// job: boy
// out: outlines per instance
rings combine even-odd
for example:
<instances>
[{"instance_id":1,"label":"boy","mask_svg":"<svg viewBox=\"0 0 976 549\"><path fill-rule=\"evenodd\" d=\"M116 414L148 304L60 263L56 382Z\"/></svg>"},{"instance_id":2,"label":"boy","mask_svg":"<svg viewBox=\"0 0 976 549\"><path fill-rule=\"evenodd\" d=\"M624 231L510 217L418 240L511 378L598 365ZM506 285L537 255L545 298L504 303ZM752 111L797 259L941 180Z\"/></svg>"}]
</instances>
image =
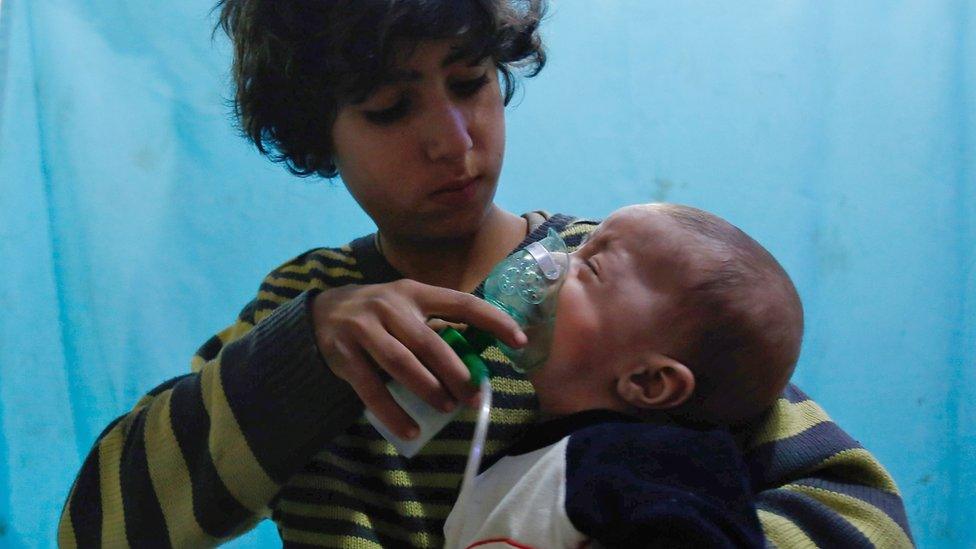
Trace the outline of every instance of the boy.
<instances>
[{"instance_id":1,"label":"boy","mask_svg":"<svg viewBox=\"0 0 976 549\"><path fill-rule=\"evenodd\" d=\"M544 414L551 418L532 429L462 493L444 528L448 547L490 546L579 547L594 540L602 546L731 547L764 545L748 479L732 437L726 431L697 429L740 425L762 414L785 388L797 360L803 330L802 307L795 288L784 270L767 251L737 228L709 213L683 206L656 204L626 207L613 213L571 257L570 270L559 294L551 354L544 365L529 375Z\"/></svg>"}]
</instances>

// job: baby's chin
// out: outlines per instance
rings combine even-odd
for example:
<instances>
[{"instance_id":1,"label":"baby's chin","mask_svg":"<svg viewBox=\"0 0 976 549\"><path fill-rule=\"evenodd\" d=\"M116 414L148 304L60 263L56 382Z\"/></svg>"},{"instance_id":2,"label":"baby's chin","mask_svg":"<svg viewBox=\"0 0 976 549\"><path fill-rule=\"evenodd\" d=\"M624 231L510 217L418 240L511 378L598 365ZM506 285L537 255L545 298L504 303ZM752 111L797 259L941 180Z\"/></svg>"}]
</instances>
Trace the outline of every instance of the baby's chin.
<instances>
[{"instance_id":1,"label":"baby's chin","mask_svg":"<svg viewBox=\"0 0 976 549\"><path fill-rule=\"evenodd\" d=\"M527 375L534 388L539 405L539 409L543 416L554 416L565 415L575 412L573 399L570 395L571 386L566 380L556 379L548 375L544 366Z\"/></svg>"}]
</instances>

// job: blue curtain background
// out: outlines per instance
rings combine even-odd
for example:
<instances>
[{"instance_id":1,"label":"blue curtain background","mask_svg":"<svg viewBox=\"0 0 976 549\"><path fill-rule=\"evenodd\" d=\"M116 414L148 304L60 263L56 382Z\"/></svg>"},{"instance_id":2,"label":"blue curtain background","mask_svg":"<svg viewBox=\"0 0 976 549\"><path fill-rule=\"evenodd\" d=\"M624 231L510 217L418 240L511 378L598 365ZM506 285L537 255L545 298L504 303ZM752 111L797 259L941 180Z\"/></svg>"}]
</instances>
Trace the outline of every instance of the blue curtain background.
<instances>
[{"instance_id":1,"label":"blue curtain background","mask_svg":"<svg viewBox=\"0 0 976 549\"><path fill-rule=\"evenodd\" d=\"M763 242L793 275L806 305L808 329L796 382L887 466L902 489L917 542L924 547L976 547L976 300L976 88L976 4L971 1L782 1L704 2L556 0L546 27L551 63L537 79L529 80L508 113L508 153L497 201L514 212L538 208L599 217L626 203L664 200L691 204L723 215ZM233 128L227 107L229 47L222 35L212 41L211 1L3 0L0 23L0 546L53 546L58 514L76 470L101 429L155 384L186 371L197 345L232 320L268 270L309 247L342 243L372 228L339 183L295 179L257 155ZM267 523L238 546L260 546L278 539Z\"/></svg>"}]
</instances>

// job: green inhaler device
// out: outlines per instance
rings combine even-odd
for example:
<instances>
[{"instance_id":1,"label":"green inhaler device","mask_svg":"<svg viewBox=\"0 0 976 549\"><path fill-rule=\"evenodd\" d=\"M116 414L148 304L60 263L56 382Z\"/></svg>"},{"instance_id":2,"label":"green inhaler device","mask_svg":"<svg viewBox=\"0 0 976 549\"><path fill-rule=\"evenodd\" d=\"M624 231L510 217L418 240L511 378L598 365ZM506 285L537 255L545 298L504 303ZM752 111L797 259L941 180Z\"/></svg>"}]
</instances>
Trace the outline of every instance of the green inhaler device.
<instances>
[{"instance_id":1,"label":"green inhaler device","mask_svg":"<svg viewBox=\"0 0 976 549\"><path fill-rule=\"evenodd\" d=\"M391 380L386 386L394 399L418 425L419 433L414 439L403 439L392 433L368 408L365 413L366 418L381 435L395 446L399 454L411 459L435 435L461 412L461 406L450 412L444 412L435 408L397 382ZM469 383L483 389L482 402L491 397L483 391L486 387L490 392L490 385L488 381L488 370L479 355L496 340L490 335L480 331L469 336L470 341L454 328L448 327L438 332L442 339L449 344L465 365L470 373Z\"/></svg>"},{"instance_id":2,"label":"green inhaler device","mask_svg":"<svg viewBox=\"0 0 976 549\"><path fill-rule=\"evenodd\" d=\"M485 300L517 321L528 338L528 343L521 349L510 348L487 333L472 327L462 334L449 326L438 333L452 348L469 370L472 384L482 389L482 400L466 477L476 472L487 429L491 392L487 368L480 356L488 346L495 345L511 361L516 372L528 373L542 365L548 356L551 344L557 297L569 268L569 256L566 244L554 230L550 229L546 237L512 254L493 268L484 285ZM421 430L418 436L410 440L399 438L391 432L367 409L365 413L367 420L405 457L413 457L427 442L460 413L460 407L451 412L443 412L431 406L397 382L389 381L387 387L394 399L414 420Z\"/></svg>"}]
</instances>

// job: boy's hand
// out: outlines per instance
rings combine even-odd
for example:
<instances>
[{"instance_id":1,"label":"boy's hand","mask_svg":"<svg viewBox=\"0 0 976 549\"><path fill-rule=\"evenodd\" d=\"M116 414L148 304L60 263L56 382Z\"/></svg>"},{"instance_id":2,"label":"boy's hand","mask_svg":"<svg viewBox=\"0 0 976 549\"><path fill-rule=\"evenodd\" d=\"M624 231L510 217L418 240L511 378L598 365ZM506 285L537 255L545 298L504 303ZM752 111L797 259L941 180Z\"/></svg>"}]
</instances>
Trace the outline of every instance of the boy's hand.
<instances>
[{"instance_id":1,"label":"boy's hand","mask_svg":"<svg viewBox=\"0 0 976 549\"><path fill-rule=\"evenodd\" d=\"M394 400L386 388L382 371L436 408L449 412L459 402L476 402L478 390L468 384L469 373L460 359L427 323L430 318L436 318L473 325L494 335L511 347L522 347L527 339L512 318L484 301L470 294L404 279L386 284L346 286L325 291L317 295L312 305L312 320L318 347L325 361L336 375L350 384L364 404L394 433L409 439L418 433L418 427Z\"/></svg>"}]
</instances>

